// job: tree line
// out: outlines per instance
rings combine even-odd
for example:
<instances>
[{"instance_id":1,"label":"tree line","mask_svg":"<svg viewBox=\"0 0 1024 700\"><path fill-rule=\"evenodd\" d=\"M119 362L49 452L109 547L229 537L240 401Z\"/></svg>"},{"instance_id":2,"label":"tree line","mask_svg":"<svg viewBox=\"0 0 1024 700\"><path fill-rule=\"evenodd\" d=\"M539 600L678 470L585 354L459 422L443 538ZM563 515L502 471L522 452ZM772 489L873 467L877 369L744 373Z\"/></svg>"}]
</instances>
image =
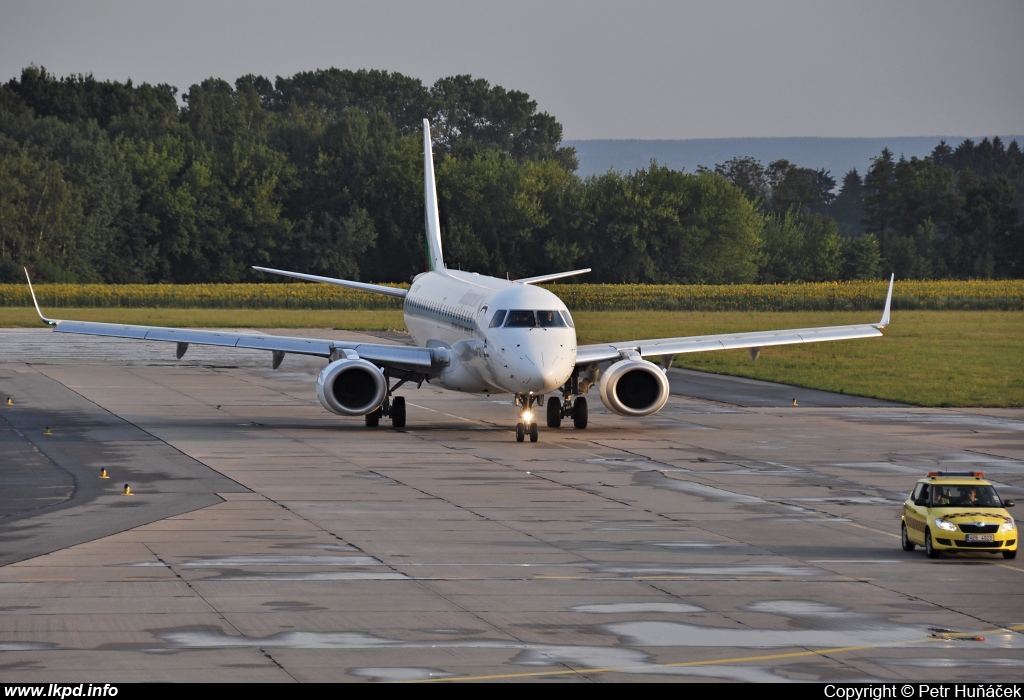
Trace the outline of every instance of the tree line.
<instances>
[{"instance_id":1,"label":"tree line","mask_svg":"<svg viewBox=\"0 0 1024 700\"><path fill-rule=\"evenodd\" d=\"M902 278L1024 277L1024 157L1015 141L1007 147L998 138L937 147L929 158L904 160L884 150L864 176L851 170L838 188L830 174L780 160L766 165L744 157L690 174L653 164L644 170L579 178L573 149L561 146L562 126L525 94L464 75L442 78L428 88L415 78L382 71L317 70L273 80L249 74L232 83L213 78L192 86L180 99L174 86L107 82L80 75L59 78L34 65L0 88L0 281L19 281L23 264L31 266L40 280L78 282L228 282L264 280L250 266L267 265L353 279L400 282L423 270L422 118L431 119L447 265L512 278L586 266L594 269L587 282L745 283L877 278L891 270Z\"/></svg>"}]
</instances>

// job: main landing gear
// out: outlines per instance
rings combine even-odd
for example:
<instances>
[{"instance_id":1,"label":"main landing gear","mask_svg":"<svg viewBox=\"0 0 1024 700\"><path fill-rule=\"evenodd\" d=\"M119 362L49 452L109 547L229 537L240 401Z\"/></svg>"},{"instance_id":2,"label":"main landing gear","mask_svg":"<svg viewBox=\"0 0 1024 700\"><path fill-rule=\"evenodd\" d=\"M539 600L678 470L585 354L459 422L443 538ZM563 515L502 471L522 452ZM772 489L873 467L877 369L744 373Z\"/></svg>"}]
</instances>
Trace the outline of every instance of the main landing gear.
<instances>
[{"instance_id":1,"label":"main landing gear","mask_svg":"<svg viewBox=\"0 0 1024 700\"><path fill-rule=\"evenodd\" d=\"M574 429L585 429L588 424L588 412L587 399L583 397L577 397L574 402L568 398L562 400L556 397L549 397L546 410L547 428L561 428L562 418L572 418Z\"/></svg>"},{"instance_id":2,"label":"main landing gear","mask_svg":"<svg viewBox=\"0 0 1024 700\"><path fill-rule=\"evenodd\" d=\"M393 398L387 397L383 404L374 411L365 415L365 421L366 427L375 428L379 426L380 419L383 417L390 417L394 428L404 428L406 425L406 408L405 397L398 396Z\"/></svg>"},{"instance_id":3,"label":"main landing gear","mask_svg":"<svg viewBox=\"0 0 1024 700\"><path fill-rule=\"evenodd\" d=\"M406 404L405 397L399 396L392 396L393 392L411 379L415 381L416 377L410 375L403 378L390 388L390 378L385 372L385 377L389 384L388 392L381 406L374 411L365 415L365 426L371 428L378 428L381 417L390 417L393 428L400 429L406 427ZM418 382L422 385L423 378L419 377Z\"/></svg>"},{"instance_id":4,"label":"main landing gear","mask_svg":"<svg viewBox=\"0 0 1024 700\"><path fill-rule=\"evenodd\" d=\"M583 379L580 379L580 369L575 370L570 378L561 388L562 399L555 396L549 397L547 402L546 409L547 427L552 428L559 428L563 419L571 418L575 429L585 429L588 424L588 409L587 400L583 395L595 384L597 377L597 370L588 368Z\"/></svg>"}]
</instances>

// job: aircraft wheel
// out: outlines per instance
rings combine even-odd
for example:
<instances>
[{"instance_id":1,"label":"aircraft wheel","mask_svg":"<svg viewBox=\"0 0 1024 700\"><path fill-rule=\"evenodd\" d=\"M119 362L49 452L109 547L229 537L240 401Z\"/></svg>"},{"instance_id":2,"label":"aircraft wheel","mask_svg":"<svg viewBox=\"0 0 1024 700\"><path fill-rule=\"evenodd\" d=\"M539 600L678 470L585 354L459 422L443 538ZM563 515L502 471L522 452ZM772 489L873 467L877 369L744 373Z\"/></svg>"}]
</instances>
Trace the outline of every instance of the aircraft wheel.
<instances>
[{"instance_id":1,"label":"aircraft wheel","mask_svg":"<svg viewBox=\"0 0 1024 700\"><path fill-rule=\"evenodd\" d=\"M939 551L934 548L932 542L932 537L930 533L930 530L926 530L925 539L925 553L928 558L934 559L939 557Z\"/></svg>"},{"instance_id":2,"label":"aircraft wheel","mask_svg":"<svg viewBox=\"0 0 1024 700\"><path fill-rule=\"evenodd\" d=\"M562 404L560 399L556 397L550 397L547 402L547 427L552 428L559 428L561 423L562 411Z\"/></svg>"},{"instance_id":3,"label":"aircraft wheel","mask_svg":"<svg viewBox=\"0 0 1024 700\"><path fill-rule=\"evenodd\" d=\"M588 412L587 401L585 397L578 397L574 403L573 412L573 421L575 429L585 429L588 424Z\"/></svg>"},{"instance_id":4,"label":"aircraft wheel","mask_svg":"<svg viewBox=\"0 0 1024 700\"><path fill-rule=\"evenodd\" d=\"M902 549L907 552L914 551L916 547L914 543L909 540L907 528L905 522L901 526L901 539Z\"/></svg>"},{"instance_id":5,"label":"aircraft wheel","mask_svg":"<svg viewBox=\"0 0 1024 700\"><path fill-rule=\"evenodd\" d=\"M391 415L392 423L394 428L402 428L406 427L406 405L404 397L394 397L391 408Z\"/></svg>"},{"instance_id":6,"label":"aircraft wheel","mask_svg":"<svg viewBox=\"0 0 1024 700\"><path fill-rule=\"evenodd\" d=\"M516 424L516 442L523 442L525 438L525 425L521 422Z\"/></svg>"},{"instance_id":7,"label":"aircraft wheel","mask_svg":"<svg viewBox=\"0 0 1024 700\"><path fill-rule=\"evenodd\" d=\"M536 423L531 423L529 429L529 434L531 443L537 442L538 438L538 427Z\"/></svg>"},{"instance_id":8,"label":"aircraft wheel","mask_svg":"<svg viewBox=\"0 0 1024 700\"><path fill-rule=\"evenodd\" d=\"M1007 550L1002 552L1002 556L1006 559L1011 560L1016 558L1017 552L1016 550Z\"/></svg>"},{"instance_id":9,"label":"aircraft wheel","mask_svg":"<svg viewBox=\"0 0 1024 700\"><path fill-rule=\"evenodd\" d=\"M379 422L382 414L382 410L379 406L378 408L370 413L365 415L365 423L366 427L374 428L379 426Z\"/></svg>"}]
</instances>

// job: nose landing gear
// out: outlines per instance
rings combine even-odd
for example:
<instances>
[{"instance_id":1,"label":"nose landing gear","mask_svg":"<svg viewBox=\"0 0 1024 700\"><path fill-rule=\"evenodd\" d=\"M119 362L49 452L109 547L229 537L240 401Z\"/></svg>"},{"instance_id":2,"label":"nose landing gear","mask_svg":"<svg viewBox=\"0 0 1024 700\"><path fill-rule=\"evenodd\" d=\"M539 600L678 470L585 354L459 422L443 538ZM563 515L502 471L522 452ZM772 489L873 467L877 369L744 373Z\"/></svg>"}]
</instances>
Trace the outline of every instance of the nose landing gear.
<instances>
[{"instance_id":1,"label":"nose landing gear","mask_svg":"<svg viewBox=\"0 0 1024 700\"><path fill-rule=\"evenodd\" d=\"M516 405L520 407L519 421L516 426L516 442L524 442L526 435L529 435L530 442L536 443L538 439L538 428L537 424L534 420L533 405L534 399L534 395L516 395Z\"/></svg>"}]
</instances>

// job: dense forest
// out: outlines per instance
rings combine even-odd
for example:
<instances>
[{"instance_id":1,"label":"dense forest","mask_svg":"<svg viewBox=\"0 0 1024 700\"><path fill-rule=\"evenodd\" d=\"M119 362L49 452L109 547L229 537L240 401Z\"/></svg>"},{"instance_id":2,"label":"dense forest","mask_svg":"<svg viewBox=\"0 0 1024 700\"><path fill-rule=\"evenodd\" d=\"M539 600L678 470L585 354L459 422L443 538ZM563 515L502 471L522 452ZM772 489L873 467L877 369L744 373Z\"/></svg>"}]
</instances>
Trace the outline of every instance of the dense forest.
<instances>
[{"instance_id":1,"label":"dense forest","mask_svg":"<svg viewBox=\"0 0 1024 700\"><path fill-rule=\"evenodd\" d=\"M742 157L688 174L651 163L647 169L579 178L573 149L561 147L562 126L525 94L464 75L440 79L430 87L398 73L328 69L273 80L251 74L231 83L211 78L179 95L173 86L96 81L92 76L57 77L33 66L0 88L0 282L21 280L21 265L29 265L43 282L206 282L267 281L249 266L267 265L353 279L402 282L423 269L422 118L431 119L447 265L511 278L591 266L590 282L715 283L778 282L876 278L891 270L900 278L1024 278L1024 155L1016 142L1006 145L997 138L938 145L928 158L907 160L884 150L864 175L852 170L838 184L831 174L781 160L766 164Z\"/></svg>"}]
</instances>

